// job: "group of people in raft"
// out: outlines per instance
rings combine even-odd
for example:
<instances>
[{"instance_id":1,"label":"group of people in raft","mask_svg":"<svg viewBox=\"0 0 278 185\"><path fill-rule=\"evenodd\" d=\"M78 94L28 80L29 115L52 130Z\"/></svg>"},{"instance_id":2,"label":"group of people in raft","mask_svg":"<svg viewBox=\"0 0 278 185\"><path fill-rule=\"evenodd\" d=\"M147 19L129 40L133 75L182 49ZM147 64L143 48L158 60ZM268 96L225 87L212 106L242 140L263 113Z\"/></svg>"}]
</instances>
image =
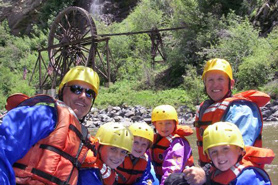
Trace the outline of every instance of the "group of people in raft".
<instances>
[{"instance_id":1,"label":"group of people in raft","mask_svg":"<svg viewBox=\"0 0 278 185\"><path fill-rule=\"evenodd\" d=\"M262 148L262 136L263 122L260 107L264 106L271 98L266 94L255 90L246 91L232 96L232 89L235 84L232 73L232 68L227 60L215 58L206 62L202 77L209 99L201 103L197 112L194 124L196 131L199 160L193 160L192 150L186 137L194 133L188 125L179 125L178 114L174 107L170 105L160 105L154 108L151 115L152 126L145 123L134 123L127 127L120 123L110 122L101 126L95 135L91 136L87 129L82 123L90 110L99 92L99 78L97 73L90 68L82 66L77 66L69 70L63 78L58 90L58 100L46 95L38 95L31 97L19 93L11 95L7 100L6 108L7 112L1 117L0 132L0 184L5 185L25 184L38 185L96 185L131 184L200 185L204 184L261 185L272 184L268 174L264 169L264 164L270 164L275 156L271 149Z\"/></svg>"}]
</instances>

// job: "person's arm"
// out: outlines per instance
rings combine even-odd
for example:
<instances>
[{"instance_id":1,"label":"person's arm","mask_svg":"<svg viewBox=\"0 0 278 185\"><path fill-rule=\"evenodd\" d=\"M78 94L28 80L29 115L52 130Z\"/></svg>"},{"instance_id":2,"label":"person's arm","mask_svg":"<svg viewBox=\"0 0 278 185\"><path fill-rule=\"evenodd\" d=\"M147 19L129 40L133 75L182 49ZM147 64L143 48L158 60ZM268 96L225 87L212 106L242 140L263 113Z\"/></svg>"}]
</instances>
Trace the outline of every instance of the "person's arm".
<instances>
[{"instance_id":1,"label":"person's arm","mask_svg":"<svg viewBox=\"0 0 278 185\"><path fill-rule=\"evenodd\" d=\"M148 162L148 163L146 168L143 174L140 179L139 179L132 185L147 185L154 182L154 178L152 174L151 173L151 167L152 165L149 159Z\"/></svg>"},{"instance_id":2,"label":"person's arm","mask_svg":"<svg viewBox=\"0 0 278 185\"><path fill-rule=\"evenodd\" d=\"M246 101L236 101L231 105L227 111L226 115L224 117L223 121L228 121L233 123L237 125L240 130L242 134L245 145L250 146L252 146L259 135L262 127L261 115L259 111L259 109L254 103Z\"/></svg>"},{"instance_id":3,"label":"person's arm","mask_svg":"<svg viewBox=\"0 0 278 185\"><path fill-rule=\"evenodd\" d=\"M255 169L254 169L250 168L252 169L247 169L242 172L232 183L232 184L237 185L244 185L248 184L257 185L271 185L271 181L267 178L269 177L263 177L261 173L260 173ZM263 172L265 176L267 176L268 175L264 173L266 172Z\"/></svg>"},{"instance_id":4,"label":"person's arm","mask_svg":"<svg viewBox=\"0 0 278 185\"><path fill-rule=\"evenodd\" d=\"M15 177L14 172L12 167L13 163L23 157L35 143L49 135L55 128L57 116L54 108L47 106L38 106L28 107L24 106L13 109L4 117L1 125L0 126L0 184L15 184Z\"/></svg>"},{"instance_id":5,"label":"person's arm","mask_svg":"<svg viewBox=\"0 0 278 185\"><path fill-rule=\"evenodd\" d=\"M101 178L100 174L99 169L93 168L89 168L87 169L83 169L79 170L78 182L77 185L101 185L103 184Z\"/></svg>"},{"instance_id":6,"label":"person's arm","mask_svg":"<svg viewBox=\"0 0 278 185\"><path fill-rule=\"evenodd\" d=\"M165 155L163 164L162 165L163 174L161 180L161 185L165 183L164 182L169 175L174 172L182 172L185 167L185 164L189 158L191 154L192 150L188 142L185 140L181 138L176 138L171 144L169 148L165 151Z\"/></svg>"},{"instance_id":7,"label":"person's arm","mask_svg":"<svg viewBox=\"0 0 278 185\"><path fill-rule=\"evenodd\" d=\"M188 184L189 183L191 185L204 185L202 184L206 183L207 179L205 178L207 178L205 170L203 168L195 166L194 166L187 168L183 170L184 175L185 174L184 178Z\"/></svg>"}]
</instances>

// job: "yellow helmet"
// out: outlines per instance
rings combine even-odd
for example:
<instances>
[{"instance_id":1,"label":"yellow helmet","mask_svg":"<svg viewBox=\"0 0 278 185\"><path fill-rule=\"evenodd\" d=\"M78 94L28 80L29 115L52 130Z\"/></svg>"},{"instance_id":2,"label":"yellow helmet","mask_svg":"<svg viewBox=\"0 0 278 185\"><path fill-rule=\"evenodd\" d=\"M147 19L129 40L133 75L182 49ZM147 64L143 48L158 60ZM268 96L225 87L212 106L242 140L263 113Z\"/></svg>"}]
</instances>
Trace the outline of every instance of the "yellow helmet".
<instances>
[{"instance_id":1,"label":"yellow helmet","mask_svg":"<svg viewBox=\"0 0 278 185\"><path fill-rule=\"evenodd\" d=\"M216 146L225 145L234 145L238 146L243 149L245 147L241 132L235 124L228 122L217 122L213 124L208 126L205 130L203 136L203 150L208 156L208 149Z\"/></svg>"},{"instance_id":2,"label":"yellow helmet","mask_svg":"<svg viewBox=\"0 0 278 185\"><path fill-rule=\"evenodd\" d=\"M205 74L209 71L215 70L222 71L227 74L231 81L232 79L233 81L232 68L229 62L223 59L215 58L213 59L212 59L208 61L207 62L204 68L204 70L202 76L202 80L204 80Z\"/></svg>"},{"instance_id":3,"label":"yellow helmet","mask_svg":"<svg viewBox=\"0 0 278 185\"><path fill-rule=\"evenodd\" d=\"M59 86L58 94L60 94L62 89L66 83L70 82L71 81L77 80L85 82L91 85L92 85L93 89L97 96L99 88L99 85L100 83L98 74L92 69L88 67L82 66L75 66L67 72L65 76L63 77L62 81Z\"/></svg>"},{"instance_id":4,"label":"yellow helmet","mask_svg":"<svg viewBox=\"0 0 278 185\"><path fill-rule=\"evenodd\" d=\"M122 124L114 122L108 122L110 123L103 124L98 130L95 136L97 138L98 138L100 144L105 145L106 145L117 147L126 150L131 153L132 151L133 141L134 139L132 133L125 127Z\"/></svg>"},{"instance_id":5,"label":"yellow helmet","mask_svg":"<svg viewBox=\"0 0 278 185\"><path fill-rule=\"evenodd\" d=\"M151 116L151 120L152 122L166 120L175 120L176 122L176 126L178 123L178 117L177 112L173 106L169 105L161 105L156 107L155 107L152 112Z\"/></svg>"},{"instance_id":6,"label":"yellow helmet","mask_svg":"<svg viewBox=\"0 0 278 185\"><path fill-rule=\"evenodd\" d=\"M139 123L135 123L129 126L129 129L133 135L134 136L138 136L146 139L150 141L151 142L150 145L152 145L154 137L154 132L152 128L146 123L141 123L137 122Z\"/></svg>"}]
</instances>

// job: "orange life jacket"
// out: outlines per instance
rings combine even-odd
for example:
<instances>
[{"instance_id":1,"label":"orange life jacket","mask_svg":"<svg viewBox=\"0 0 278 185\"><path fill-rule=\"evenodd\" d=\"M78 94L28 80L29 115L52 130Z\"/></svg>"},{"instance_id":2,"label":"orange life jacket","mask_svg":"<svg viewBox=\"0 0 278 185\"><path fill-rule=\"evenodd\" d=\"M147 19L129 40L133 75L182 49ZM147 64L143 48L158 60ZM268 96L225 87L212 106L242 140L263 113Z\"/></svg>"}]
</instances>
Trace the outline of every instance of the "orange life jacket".
<instances>
[{"instance_id":1,"label":"orange life jacket","mask_svg":"<svg viewBox=\"0 0 278 185\"><path fill-rule=\"evenodd\" d=\"M205 103L206 102L201 103L196 115L196 121L193 123L196 128L197 143L199 156L199 161L201 166L203 166L210 161L204 154L203 151L203 146L202 142L203 140L203 133L205 129L207 126L219 121L222 121L222 119L225 115L228 108L231 103L235 101L246 101L253 102L259 107L263 106L267 103L269 102L270 98L268 95L262 92L254 90L250 90L240 93L234 95L234 96L226 98L221 101L217 102L215 102L209 106L208 106L203 112L202 107ZM256 140L253 146L262 147L262 131L263 127L262 125L260 132L260 134ZM260 115L262 124L263 123L262 116L262 114L261 117ZM258 109L260 113L261 115L260 109L258 108Z\"/></svg>"},{"instance_id":2,"label":"orange life jacket","mask_svg":"<svg viewBox=\"0 0 278 185\"><path fill-rule=\"evenodd\" d=\"M193 134L193 130L188 126L184 125L177 125L177 128L174 133L166 137L162 137L158 134L155 134L154 139L154 143L150 149L151 155L151 160L154 166L154 168L155 172L159 179L163 174L162 168L162 164L164 160L164 153L166 149L170 147L170 145L174 140L176 138L182 138L186 140L189 143L185 136L188 136ZM189 159L187 161L185 165L186 166L193 166L194 164L192 153Z\"/></svg>"},{"instance_id":3,"label":"orange life jacket","mask_svg":"<svg viewBox=\"0 0 278 185\"><path fill-rule=\"evenodd\" d=\"M126 157L125 158L124 162L118 167L116 171L117 171L119 175L118 184L123 184L130 185L134 184L137 180L137 179L141 178L144 172L147 167L148 161L148 155L146 154L143 156L139 158L131 159L131 154Z\"/></svg>"},{"instance_id":4,"label":"orange life jacket","mask_svg":"<svg viewBox=\"0 0 278 185\"><path fill-rule=\"evenodd\" d=\"M211 168L211 174L212 172L211 181L216 182L224 185L228 184L240 175L244 169L249 168L254 168L265 178L263 179L268 179L270 182L270 179L267 173L263 169L265 164L271 164L275 156L274 152L270 149L254 147L250 146L246 146L245 149L246 149L246 153L241 160L228 170L223 172L219 170L214 167Z\"/></svg>"},{"instance_id":5,"label":"orange life jacket","mask_svg":"<svg viewBox=\"0 0 278 185\"><path fill-rule=\"evenodd\" d=\"M100 157L98 153L96 157L95 153L91 150L89 150L85 160L83 164L82 163L82 168L96 168L100 170L100 173L102 178L101 180L104 185L112 185L116 183L118 179L118 177L114 169L112 169L107 165L100 160Z\"/></svg>"},{"instance_id":6,"label":"orange life jacket","mask_svg":"<svg viewBox=\"0 0 278 185\"><path fill-rule=\"evenodd\" d=\"M78 169L85 158L88 150L87 145L89 148L88 135L88 131L79 121L72 109L71 109L62 102L55 100L49 96L45 95L38 95L23 101L20 105L24 106L28 105L33 106L37 104L46 104L50 106L54 106L57 111L58 118L55 129L50 135L36 143L27 153L24 157L16 162L13 167L15 172L16 180L16 184L22 184L39 185L46 184L51 185L64 184L77 185L78 173Z\"/></svg>"}]
</instances>

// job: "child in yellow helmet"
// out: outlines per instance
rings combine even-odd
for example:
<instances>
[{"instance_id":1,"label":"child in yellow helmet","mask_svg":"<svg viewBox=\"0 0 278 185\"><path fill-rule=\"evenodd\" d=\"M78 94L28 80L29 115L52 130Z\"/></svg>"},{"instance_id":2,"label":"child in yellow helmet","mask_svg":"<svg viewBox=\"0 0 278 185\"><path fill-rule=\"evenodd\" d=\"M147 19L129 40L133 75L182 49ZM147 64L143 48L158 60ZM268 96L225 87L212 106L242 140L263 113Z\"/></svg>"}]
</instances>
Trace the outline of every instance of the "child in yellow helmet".
<instances>
[{"instance_id":1,"label":"child in yellow helmet","mask_svg":"<svg viewBox=\"0 0 278 185\"><path fill-rule=\"evenodd\" d=\"M134 137L133 148L131 154L127 155L123 163L117 168L117 172L119 173L118 184L133 185L142 185L153 184L154 178L151 173L151 163L149 158L146 152L151 146L153 142L154 134L153 129L147 123L143 122L137 122L129 126L129 130L130 130Z\"/></svg>"},{"instance_id":2,"label":"child in yellow helmet","mask_svg":"<svg viewBox=\"0 0 278 185\"><path fill-rule=\"evenodd\" d=\"M215 183L224 184L239 184L266 185L271 184L270 178L267 173L263 170L264 164L270 164L274 158L274 152L270 149L259 148L251 146L245 146L241 133L237 126L235 124L228 122L218 122L207 127L204 132L203 138L203 142L204 152L211 160L213 164L210 171L210 179L206 180L213 184Z\"/></svg>"},{"instance_id":3,"label":"child in yellow helmet","mask_svg":"<svg viewBox=\"0 0 278 185\"><path fill-rule=\"evenodd\" d=\"M165 179L173 172L182 172L186 166L192 166L193 164L192 150L189 143L185 138L185 136L191 135L193 132L191 128L187 126L183 126L178 125L178 117L177 112L173 106L169 105L161 105L154 108L151 115L151 120L155 127L157 133L155 134L154 141L150 151L151 159L154 166L155 171L156 175L160 182L160 184L164 184Z\"/></svg>"},{"instance_id":4,"label":"child in yellow helmet","mask_svg":"<svg viewBox=\"0 0 278 185\"><path fill-rule=\"evenodd\" d=\"M84 163L82 164L82 168L79 175L78 181L78 185L91 185L89 184L99 185L103 184L108 185L112 185L117 182L116 173L115 169L123 162L127 154L132 152L132 147L134 138L131 132L125 127L121 123L111 122L103 125L99 128L95 136L98 141L93 141L97 148L98 153L96 155L90 150L86 158Z\"/></svg>"}]
</instances>

